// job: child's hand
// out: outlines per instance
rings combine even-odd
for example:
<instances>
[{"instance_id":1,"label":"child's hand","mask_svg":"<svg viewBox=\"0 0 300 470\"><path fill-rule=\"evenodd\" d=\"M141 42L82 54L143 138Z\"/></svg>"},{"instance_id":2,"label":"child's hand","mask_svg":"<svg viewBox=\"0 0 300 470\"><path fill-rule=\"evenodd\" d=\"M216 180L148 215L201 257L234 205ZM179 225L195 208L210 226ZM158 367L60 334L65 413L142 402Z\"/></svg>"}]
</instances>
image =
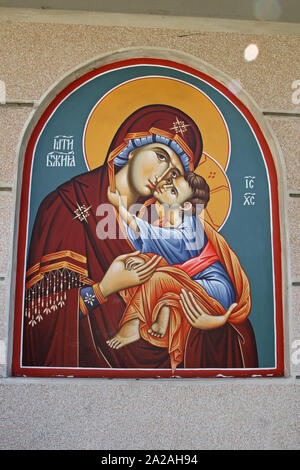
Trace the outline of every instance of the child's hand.
<instances>
[{"instance_id":1,"label":"child's hand","mask_svg":"<svg viewBox=\"0 0 300 470\"><path fill-rule=\"evenodd\" d=\"M121 198L119 193L117 189L116 188L115 192L112 192L110 188L108 186L108 190L107 194L109 202L115 206L118 207L121 205Z\"/></svg>"}]
</instances>

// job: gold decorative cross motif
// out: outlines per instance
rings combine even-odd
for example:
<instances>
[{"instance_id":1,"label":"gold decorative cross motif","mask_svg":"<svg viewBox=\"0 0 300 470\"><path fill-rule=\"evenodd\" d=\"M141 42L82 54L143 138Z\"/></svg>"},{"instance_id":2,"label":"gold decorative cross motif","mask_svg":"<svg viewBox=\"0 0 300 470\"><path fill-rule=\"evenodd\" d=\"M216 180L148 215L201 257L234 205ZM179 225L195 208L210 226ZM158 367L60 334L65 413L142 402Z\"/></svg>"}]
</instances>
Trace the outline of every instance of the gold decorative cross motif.
<instances>
[{"instance_id":1,"label":"gold decorative cross motif","mask_svg":"<svg viewBox=\"0 0 300 470\"><path fill-rule=\"evenodd\" d=\"M77 203L78 208L74 211L75 216L74 219L78 218L80 222L85 221L87 224L87 217L90 215L89 210L92 206L90 206L87 208L84 204L81 206Z\"/></svg>"},{"instance_id":2,"label":"gold decorative cross motif","mask_svg":"<svg viewBox=\"0 0 300 470\"><path fill-rule=\"evenodd\" d=\"M182 121L179 121L178 117L176 115L176 121L172 123L174 127L170 128L170 130L174 130L176 133L180 133L184 138L184 132L188 131L187 130L187 127L191 126L184 123L186 122Z\"/></svg>"}]
</instances>

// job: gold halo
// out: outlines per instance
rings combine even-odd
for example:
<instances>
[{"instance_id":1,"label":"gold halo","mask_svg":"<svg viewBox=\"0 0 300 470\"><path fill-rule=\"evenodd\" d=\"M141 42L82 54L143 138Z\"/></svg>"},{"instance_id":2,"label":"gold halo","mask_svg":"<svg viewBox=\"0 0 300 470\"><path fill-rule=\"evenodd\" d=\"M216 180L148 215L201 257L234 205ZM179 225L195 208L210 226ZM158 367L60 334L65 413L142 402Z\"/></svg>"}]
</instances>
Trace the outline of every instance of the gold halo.
<instances>
[{"instance_id":1,"label":"gold halo","mask_svg":"<svg viewBox=\"0 0 300 470\"><path fill-rule=\"evenodd\" d=\"M142 77L124 83L113 89L98 102L92 111L86 125L84 135L84 149L86 162L89 169L93 169L103 164L114 135L127 117L140 108L147 105L160 104L172 106L181 110L192 118L200 130L203 141L203 151L212 156L224 170L228 165L230 149L230 141L227 127L221 113L212 101L202 92L193 86L179 80L166 77Z\"/></svg>"},{"instance_id":2,"label":"gold halo","mask_svg":"<svg viewBox=\"0 0 300 470\"><path fill-rule=\"evenodd\" d=\"M143 106L154 104L162 104L177 107L192 118L201 131L203 142L203 153L199 164L195 171L205 178L210 187L210 200L203 214L205 220L218 230L223 226L227 219L231 208L231 194L230 185L225 172L229 161L230 147L230 141L227 127L219 110L206 95L194 87L178 80L165 77L143 77L126 82L107 93L96 105L92 111L87 122L84 135L84 147L86 163L91 170L103 164L112 140L120 126L128 116Z\"/></svg>"},{"instance_id":3,"label":"gold halo","mask_svg":"<svg viewBox=\"0 0 300 470\"><path fill-rule=\"evenodd\" d=\"M203 153L199 164L195 172L196 173L201 175L206 181L210 188L210 199L206 207L201 215L214 229L219 231L225 223L229 215L231 208L231 190L229 182L225 172L219 164L210 156Z\"/></svg>"}]
</instances>

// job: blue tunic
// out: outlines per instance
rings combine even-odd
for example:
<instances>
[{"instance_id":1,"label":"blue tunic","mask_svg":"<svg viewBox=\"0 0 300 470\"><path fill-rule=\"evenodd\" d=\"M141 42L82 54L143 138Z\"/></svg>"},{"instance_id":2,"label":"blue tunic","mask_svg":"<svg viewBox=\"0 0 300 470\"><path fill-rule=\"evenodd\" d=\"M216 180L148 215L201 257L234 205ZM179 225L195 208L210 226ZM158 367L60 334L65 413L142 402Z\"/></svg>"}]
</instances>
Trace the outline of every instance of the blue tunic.
<instances>
[{"instance_id":1,"label":"blue tunic","mask_svg":"<svg viewBox=\"0 0 300 470\"><path fill-rule=\"evenodd\" d=\"M182 264L189 259L199 255L206 245L208 240L201 223L196 217L190 216L185 216L182 222L178 227L174 228L161 227L152 225L142 219L135 217L136 222L139 228L139 232L135 232L134 230L127 226L127 236L134 247L142 253L154 253L163 256L170 265ZM222 304L226 311L230 305L235 302L235 292L231 281L227 273L220 262L217 261L191 278L197 282L205 289L208 294Z\"/></svg>"}]
</instances>

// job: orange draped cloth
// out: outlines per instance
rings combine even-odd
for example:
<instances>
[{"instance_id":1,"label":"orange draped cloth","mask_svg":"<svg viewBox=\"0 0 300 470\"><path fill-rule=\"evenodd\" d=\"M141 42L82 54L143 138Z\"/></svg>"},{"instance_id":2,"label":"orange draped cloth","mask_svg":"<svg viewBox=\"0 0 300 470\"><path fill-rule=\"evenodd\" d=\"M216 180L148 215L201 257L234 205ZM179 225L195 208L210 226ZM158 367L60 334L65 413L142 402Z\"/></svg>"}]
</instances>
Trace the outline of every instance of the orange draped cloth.
<instances>
[{"instance_id":1,"label":"orange draped cloth","mask_svg":"<svg viewBox=\"0 0 300 470\"><path fill-rule=\"evenodd\" d=\"M140 286L124 290L120 292L126 303L126 308L120 326L131 320L139 318L140 322L140 334L143 339L156 346L168 348L173 372L183 359L187 336L191 326L183 312L179 301L182 289L192 293L197 303L206 314L213 315L222 315L226 313L224 307L216 300L208 295L204 288L194 281L190 277L182 268L171 266L163 259L158 266L157 270L149 280ZM251 299L249 282L236 254L231 249L224 238L209 225L201 219L210 244L232 281L235 291L237 305L234 309L229 319L229 323L236 324L242 322L248 317L251 307ZM165 335L161 338L155 337L148 333L148 330L155 321L160 310L164 306L169 306L170 312L169 325ZM146 261L154 254L143 254L142 256Z\"/></svg>"}]
</instances>

